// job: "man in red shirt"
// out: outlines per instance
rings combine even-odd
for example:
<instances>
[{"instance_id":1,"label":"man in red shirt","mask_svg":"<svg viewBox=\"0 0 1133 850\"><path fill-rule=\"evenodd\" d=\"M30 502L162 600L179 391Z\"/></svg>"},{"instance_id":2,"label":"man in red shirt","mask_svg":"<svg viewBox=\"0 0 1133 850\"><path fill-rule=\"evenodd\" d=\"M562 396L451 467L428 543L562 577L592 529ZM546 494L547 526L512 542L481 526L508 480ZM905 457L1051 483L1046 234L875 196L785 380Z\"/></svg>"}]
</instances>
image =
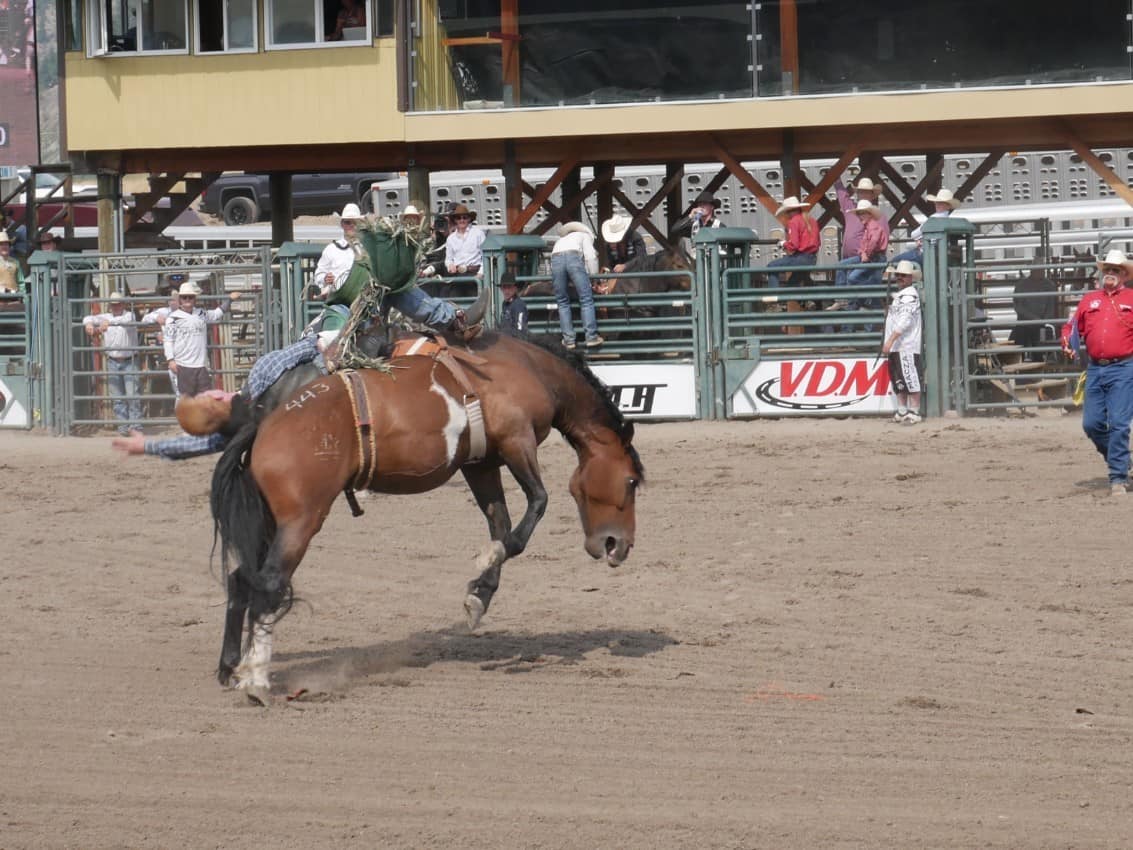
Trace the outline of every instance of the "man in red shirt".
<instances>
[{"instance_id":1,"label":"man in red shirt","mask_svg":"<svg viewBox=\"0 0 1133 850\"><path fill-rule=\"evenodd\" d=\"M781 243L785 255L767 264L769 267L794 266L815 266L821 242L819 228L817 222L803 211L809 208L811 204L800 202L797 197L792 196L785 199L776 212L777 218L787 214L787 239ZM773 272L768 274L768 287L779 287L779 275Z\"/></svg>"},{"instance_id":2,"label":"man in red shirt","mask_svg":"<svg viewBox=\"0 0 1133 850\"><path fill-rule=\"evenodd\" d=\"M1133 419L1133 289L1126 287L1133 274L1133 262L1120 250L1111 250L1097 263L1101 274L1101 288L1086 293L1079 303L1076 313L1062 329L1062 347L1067 354L1076 355L1069 343L1074 327L1085 344L1088 360L1085 401L1082 424L1085 432L1106 460L1112 496L1125 496L1130 470L1130 424Z\"/></svg>"}]
</instances>

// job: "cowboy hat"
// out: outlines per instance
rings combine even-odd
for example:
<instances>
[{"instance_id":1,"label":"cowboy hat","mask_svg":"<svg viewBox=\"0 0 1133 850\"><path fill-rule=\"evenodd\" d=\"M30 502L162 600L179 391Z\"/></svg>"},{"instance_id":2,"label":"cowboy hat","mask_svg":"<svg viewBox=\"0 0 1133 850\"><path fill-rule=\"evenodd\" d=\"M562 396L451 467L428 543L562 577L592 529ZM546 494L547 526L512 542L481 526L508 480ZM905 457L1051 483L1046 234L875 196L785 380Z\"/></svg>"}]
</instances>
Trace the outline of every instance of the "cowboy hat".
<instances>
[{"instance_id":1,"label":"cowboy hat","mask_svg":"<svg viewBox=\"0 0 1133 850\"><path fill-rule=\"evenodd\" d=\"M694 207L704 204L712 205L717 210L721 205L721 201L715 198L713 193L706 190L700 192L693 200L691 205Z\"/></svg>"},{"instance_id":2,"label":"cowboy hat","mask_svg":"<svg viewBox=\"0 0 1133 850\"><path fill-rule=\"evenodd\" d=\"M624 238L633 220L629 216L623 215L614 215L603 223L601 227L602 236L605 241L610 244L619 242Z\"/></svg>"},{"instance_id":3,"label":"cowboy hat","mask_svg":"<svg viewBox=\"0 0 1133 850\"><path fill-rule=\"evenodd\" d=\"M503 273L498 281L497 285L501 287L510 285L519 287L516 278L513 272L508 271Z\"/></svg>"},{"instance_id":4,"label":"cowboy hat","mask_svg":"<svg viewBox=\"0 0 1133 850\"><path fill-rule=\"evenodd\" d=\"M926 194L925 199L931 202L938 203L945 203L955 209L962 205L962 201L954 196L952 191L945 188L941 188L936 195L930 194Z\"/></svg>"},{"instance_id":5,"label":"cowboy hat","mask_svg":"<svg viewBox=\"0 0 1133 850\"><path fill-rule=\"evenodd\" d=\"M10 239L8 233L0 229L0 243L10 243Z\"/></svg>"},{"instance_id":6,"label":"cowboy hat","mask_svg":"<svg viewBox=\"0 0 1133 850\"><path fill-rule=\"evenodd\" d=\"M1099 269L1105 266L1123 266L1130 275L1133 275L1133 259L1129 259L1124 252L1117 249L1111 249L1104 258L1097 261L1097 265Z\"/></svg>"},{"instance_id":7,"label":"cowboy hat","mask_svg":"<svg viewBox=\"0 0 1133 850\"><path fill-rule=\"evenodd\" d=\"M186 281L179 286L178 293L179 296L198 296L202 293L199 285L191 281Z\"/></svg>"},{"instance_id":8,"label":"cowboy hat","mask_svg":"<svg viewBox=\"0 0 1133 850\"><path fill-rule=\"evenodd\" d=\"M859 193L863 191L872 192L879 192L881 187L873 182L869 177L862 177L853 188L854 190Z\"/></svg>"},{"instance_id":9,"label":"cowboy hat","mask_svg":"<svg viewBox=\"0 0 1133 850\"><path fill-rule=\"evenodd\" d=\"M858 214L862 213L866 213L875 218L880 218L881 214L880 208L866 199L861 199L858 202L853 212Z\"/></svg>"},{"instance_id":10,"label":"cowboy hat","mask_svg":"<svg viewBox=\"0 0 1133 850\"><path fill-rule=\"evenodd\" d=\"M785 198L781 205L775 212L776 217L780 216L787 212L795 210L803 210L812 206L812 204L801 202L796 195Z\"/></svg>"},{"instance_id":11,"label":"cowboy hat","mask_svg":"<svg viewBox=\"0 0 1133 850\"><path fill-rule=\"evenodd\" d=\"M402 209L401 216L404 217L413 215L418 216L423 216L423 214L416 204L410 202Z\"/></svg>"},{"instance_id":12,"label":"cowboy hat","mask_svg":"<svg viewBox=\"0 0 1133 850\"><path fill-rule=\"evenodd\" d=\"M340 221L358 221L363 219L362 213L358 205L354 203L347 203L339 215Z\"/></svg>"},{"instance_id":13,"label":"cowboy hat","mask_svg":"<svg viewBox=\"0 0 1133 850\"><path fill-rule=\"evenodd\" d=\"M449 212L447 216L450 219L454 219L460 215L468 215L470 219L470 222L475 222L477 215L475 211L469 210L469 208L463 204L456 204Z\"/></svg>"},{"instance_id":14,"label":"cowboy hat","mask_svg":"<svg viewBox=\"0 0 1133 850\"><path fill-rule=\"evenodd\" d=\"M585 234L594 239L594 235L588 226L580 222L568 222L561 225L560 231L562 236L577 232Z\"/></svg>"},{"instance_id":15,"label":"cowboy hat","mask_svg":"<svg viewBox=\"0 0 1133 850\"><path fill-rule=\"evenodd\" d=\"M907 274L912 276L914 280L920 279L921 273L919 265L913 261L907 260L900 260L892 270L894 274L899 275Z\"/></svg>"},{"instance_id":16,"label":"cowboy hat","mask_svg":"<svg viewBox=\"0 0 1133 850\"><path fill-rule=\"evenodd\" d=\"M116 291L109 296L109 301L113 302L124 301L126 297L122 292Z\"/></svg>"}]
</instances>

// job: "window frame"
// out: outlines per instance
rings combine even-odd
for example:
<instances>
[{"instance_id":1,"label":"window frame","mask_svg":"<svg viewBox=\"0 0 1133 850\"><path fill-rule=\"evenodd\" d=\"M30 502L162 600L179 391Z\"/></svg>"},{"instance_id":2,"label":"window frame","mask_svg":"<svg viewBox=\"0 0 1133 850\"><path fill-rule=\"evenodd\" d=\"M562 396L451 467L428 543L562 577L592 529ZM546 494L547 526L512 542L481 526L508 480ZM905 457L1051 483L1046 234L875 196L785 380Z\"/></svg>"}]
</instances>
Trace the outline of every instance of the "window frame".
<instances>
[{"instance_id":1,"label":"window frame","mask_svg":"<svg viewBox=\"0 0 1133 850\"><path fill-rule=\"evenodd\" d=\"M324 0L310 0L314 17L318 25L316 29L316 41L310 42L276 44L273 39L274 9L275 0L264 0L264 51L303 50L311 49L372 47L375 37L374 21L373 17L375 4L369 0L360 0L366 10L366 38L359 40L327 41L322 30L322 21L325 14Z\"/></svg>"},{"instance_id":2,"label":"window frame","mask_svg":"<svg viewBox=\"0 0 1133 850\"><path fill-rule=\"evenodd\" d=\"M208 56L248 54L260 52L260 3L253 1L252 6L252 47L229 48L228 43L229 18L228 14L229 0L223 0L223 39L224 45L221 50L202 50L200 42L200 10L201 0L193 0L193 55Z\"/></svg>"},{"instance_id":3,"label":"window frame","mask_svg":"<svg viewBox=\"0 0 1133 850\"><path fill-rule=\"evenodd\" d=\"M135 49L131 51L110 49L110 35L109 22L105 13L107 0L88 0L84 17L85 31L87 35L86 54L88 58L100 58L190 55L190 35L189 0L162 0L167 3L181 3L185 35L183 48L169 49ZM125 0L127 7L134 11L136 39L141 28L143 0Z\"/></svg>"}]
</instances>

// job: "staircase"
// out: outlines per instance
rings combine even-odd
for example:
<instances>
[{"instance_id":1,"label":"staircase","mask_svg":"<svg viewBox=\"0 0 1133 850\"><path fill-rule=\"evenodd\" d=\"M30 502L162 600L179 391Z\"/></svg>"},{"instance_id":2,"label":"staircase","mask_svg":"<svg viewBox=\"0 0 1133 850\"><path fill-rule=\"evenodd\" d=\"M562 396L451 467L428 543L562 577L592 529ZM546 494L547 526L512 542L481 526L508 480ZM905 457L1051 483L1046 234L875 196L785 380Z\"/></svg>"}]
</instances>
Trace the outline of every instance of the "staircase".
<instances>
[{"instance_id":1,"label":"staircase","mask_svg":"<svg viewBox=\"0 0 1133 850\"><path fill-rule=\"evenodd\" d=\"M196 200L204 190L219 176L220 172L197 173L185 172L181 173L166 173L149 176L149 190L134 194L134 206L127 215L126 230L129 238L129 234L157 236ZM168 199L168 204L161 204L163 199Z\"/></svg>"}]
</instances>

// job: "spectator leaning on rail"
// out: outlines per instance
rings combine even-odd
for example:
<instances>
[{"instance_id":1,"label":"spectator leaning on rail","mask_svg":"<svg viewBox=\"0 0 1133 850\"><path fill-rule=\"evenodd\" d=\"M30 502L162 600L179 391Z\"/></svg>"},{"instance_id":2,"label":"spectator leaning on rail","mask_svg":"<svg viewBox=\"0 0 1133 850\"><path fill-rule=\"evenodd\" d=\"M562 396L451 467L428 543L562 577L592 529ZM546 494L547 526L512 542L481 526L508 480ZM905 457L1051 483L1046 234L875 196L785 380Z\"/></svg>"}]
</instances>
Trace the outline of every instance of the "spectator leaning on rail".
<instances>
[{"instance_id":1,"label":"spectator leaning on rail","mask_svg":"<svg viewBox=\"0 0 1133 850\"><path fill-rule=\"evenodd\" d=\"M187 281L180 285L178 292L178 309L169 314L163 327L163 347L169 370L176 375L178 396L192 396L211 388L211 375L207 365L207 325L219 321L230 308L233 300L239 294L235 292L228 293L218 307L207 311L197 306L197 298L202 292L195 282Z\"/></svg>"},{"instance_id":2,"label":"spectator leaning on rail","mask_svg":"<svg viewBox=\"0 0 1133 850\"><path fill-rule=\"evenodd\" d=\"M925 195L925 199L934 203L934 212L928 217L933 218L948 217L962 204L961 200L955 197L950 190L943 188L935 195L929 194ZM894 263L903 259L912 261L923 266L923 224L913 230L910 235L916 240L914 247L893 257Z\"/></svg>"},{"instance_id":3,"label":"spectator leaning on rail","mask_svg":"<svg viewBox=\"0 0 1133 850\"><path fill-rule=\"evenodd\" d=\"M894 275L900 289L894 293L887 312L882 350L888 359L888 371L898 407L893 421L906 425L914 425L922 422L919 412L923 382L922 341L922 313L920 292L914 283L920 278L920 268L912 261L902 260L895 266Z\"/></svg>"},{"instance_id":4,"label":"spectator leaning on rail","mask_svg":"<svg viewBox=\"0 0 1133 850\"><path fill-rule=\"evenodd\" d=\"M1101 288L1090 291L1083 296L1073 317L1063 326L1061 338L1064 352L1073 357L1070 339L1075 327L1084 342L1088 357L1086 388L1082 425L1085 432L1107 463L1111 494L1118 497L1125 494L1130 472L1130 424L1133 419L1133 290L1127 286L1133 273L1133 262L1120 250L1111 250L1097 264L1101 272Z\"/></svg>"},{"instance_id":5,"label":"spectator leaning on rail","mask_svg":"<svg viewBox=\"0 0 1133 850\"><path fill-rule=\"evenodd\" d=\"M802 266L815 266L817 259L817 254L821 244L819 228L817 222L804 212L811 204L799 201L798 197L792 196L786 198L776 212L776 217L788 216L787 239L780 243L785 255L767 264L771 267ZM768 286L779 287L779 275L773 272L768 274Z\"/></svg>"},{"instance_id":6,"label":"spectator leaning on rail","mask_svg":"<svg viewBox=\"0 0 1133 850\"><path fill-rule=\"evenodd\" d=\"M448 217L452 228L446 241L445 266L449 275L479 275L482 264L482 245L486 237L485 232L475 225L476 213L462 204L457 204L450 212Z\"/></svg>"},{"instance_id":7,"label":"spectator leaning on rail","mask_svg":"<svg viewBox=\"0 0 1133 850\"><path fill-rule=\"evenodd\" d=\"M551 271L553 292L557 303L563 344L568 350L576 347L575 333L573 325L568 285L572 286L578 294L586 348L597 348L605 342L598 333L593 291L590 276L598 272L598 258L594 247L595 235L588 227L580 222L569 222L561 226L562 235L556 241L551 253Z\"/></svg>"},{"instance_id":8,"label":"spectator leaning on rail","mask_svg":"<svg viewBox=\"0 0 1133 850\"><path fill-rule=\"evenodd\" d=\"M93 339L101 335L109 391L112 398L115 418L119 421L118 433L125 436L132 431L141 431L141 403L137 370L138 336L134 312L126 310L125 295L115 291L109 298L109 312L85 316L82 321L84 332Z\"/></svg>"},{"instance_id":9,"label":"spectator leaning on rail","mask_svg":"<svg viewBox=\"0 0 1133 850\"><path fill-rule=\"evenodd\" d=\"M877 204L881 194L881 187L867 177L862 177L855 186L838 182L835 188L840 208L843 214L843 233L840 263L850 265L860 262L861 242L863 231L862 222L855 213L857 202L863 199ZM835 285L846 285L846 270L837 270ZM887 236L889 232L889 222L883 219L880 223Z\"/></svg>"},{"instance_id":10,"label":"spectator leaning on rail","mask_svg":"<svg viewBox=\"0 0 1133 850\"><path fill-rule=\"evenodd\" d=\"M854 260L859 263L879 263L885 260L888 243L888 228L882 225L883 215L879 207L871 200L863 199L858 201L854 214L861 224L862 231L858 255ZM845 275L840 269L835 285L861 286L880 285L883 270L857 268ZM834 301L826 310L855 310L871 306L871 299L861 303L856 299ZM870 326L865 326L861 329L868 331Z\"/></svg>"},{"instance_id":11,"label":"spectator leaning on rail","mask_svg":"<svg viewBox=\"0 0 1133 850\"><path fill-rule=\"evenodd\" d=\"M647 253L644 241L637 231L630 228L633 219L626 215L615 215L601 224L601 232L607 251L607 255L610 265L607 271L618 274L624 271L628 262L636 258L644 258Z\"/></svg>"}]
</instances>

